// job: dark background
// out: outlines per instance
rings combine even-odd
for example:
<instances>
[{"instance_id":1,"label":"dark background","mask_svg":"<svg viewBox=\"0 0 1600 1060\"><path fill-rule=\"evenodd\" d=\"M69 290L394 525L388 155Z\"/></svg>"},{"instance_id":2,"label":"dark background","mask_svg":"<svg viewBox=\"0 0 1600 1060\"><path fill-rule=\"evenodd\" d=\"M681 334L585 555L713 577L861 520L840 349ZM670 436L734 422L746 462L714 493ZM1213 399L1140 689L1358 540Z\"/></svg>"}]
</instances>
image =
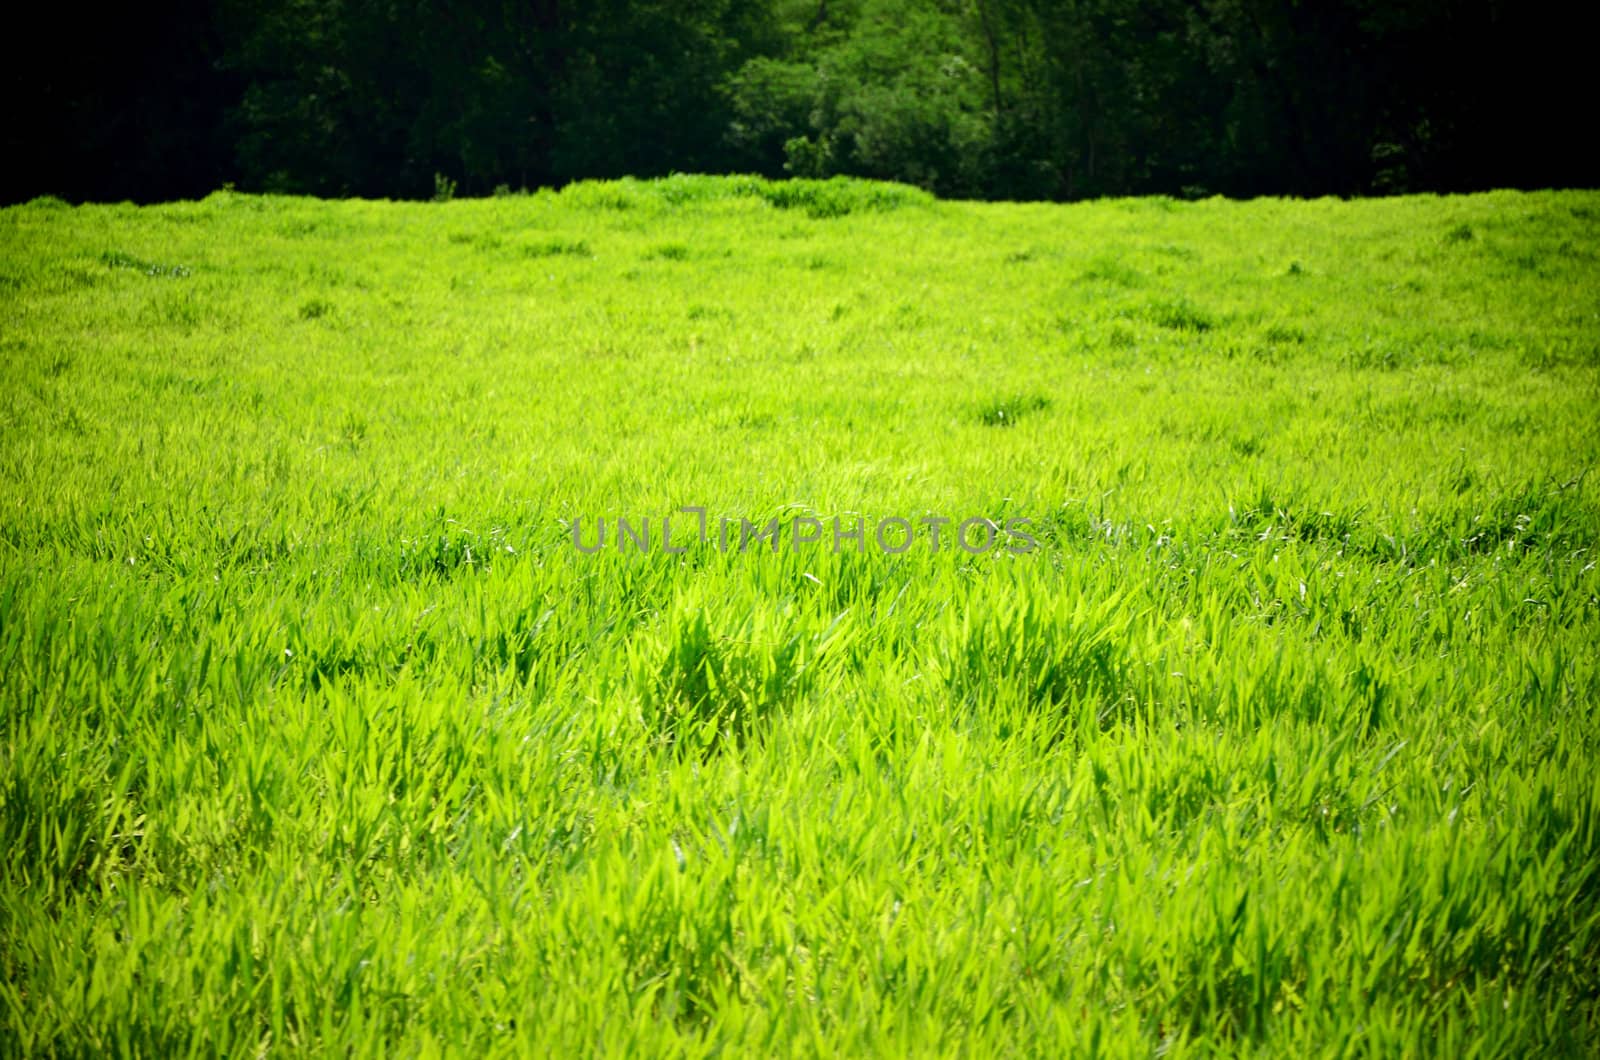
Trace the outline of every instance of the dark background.
<instances>
[{"instance_id":1,"label":"dark background","mask_svg":"<svg viewBox=\"0 0 1600 1060\"><path fill-rule=\"evenodd\" d=\"M815 176L846 174L901 180L956 198L1063 199L1122 194L1342 195L1595 185L1592 33L1553 5L1476 0L1147 0L614 0L433 4L372 0L270 0L88 10L58 3L7 33L0 200L12 203L49 193L75 202L199 198L229 182L241 190L411 198L557 185L579 178L700 171Z\"/></svg>"}]
</instances>

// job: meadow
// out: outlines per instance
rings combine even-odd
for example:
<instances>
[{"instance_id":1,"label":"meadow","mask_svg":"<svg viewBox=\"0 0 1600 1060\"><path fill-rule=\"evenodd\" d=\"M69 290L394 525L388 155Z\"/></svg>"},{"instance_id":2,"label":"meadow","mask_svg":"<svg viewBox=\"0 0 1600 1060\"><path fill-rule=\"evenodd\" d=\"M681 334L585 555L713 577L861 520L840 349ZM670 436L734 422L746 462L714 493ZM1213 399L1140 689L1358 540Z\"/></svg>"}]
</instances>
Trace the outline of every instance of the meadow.
<instances>
[{"instance_id":1,"label":"meadow","mask_svg":"<svg viewBox=\"0 0 1600 1060\"><path fill-rule=\"evenodd\" d=\"M148 207L35 202L0 210L0 1046L7 1055L1155 1055L1520 1056L1594 1052L1600 1039L1600 475L1600 192L1544 192L1340 201L1134 199L1063 205L947 203L895 184L677 177L428 204L237 195ZM693 527L683 508L780 532L751 542L617 547L616 518ZM929 518L1027 520L1035 549L931 547ZM902 552L881 548L873 528L898 517L917 535Z\"/></svg>"}]
</instances>

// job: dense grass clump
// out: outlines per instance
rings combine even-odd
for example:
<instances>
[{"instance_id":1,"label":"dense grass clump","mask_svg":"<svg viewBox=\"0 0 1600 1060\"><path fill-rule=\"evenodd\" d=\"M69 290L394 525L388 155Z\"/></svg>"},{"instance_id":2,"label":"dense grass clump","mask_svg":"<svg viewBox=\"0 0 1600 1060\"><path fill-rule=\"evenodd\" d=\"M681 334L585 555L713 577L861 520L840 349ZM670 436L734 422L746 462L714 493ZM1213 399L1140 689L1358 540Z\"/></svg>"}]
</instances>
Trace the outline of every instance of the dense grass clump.
<instances>
[{"instance_id":1,"label":"dense grass clump","mask_svg":"<svg viewBox=\"0 0 1600 1060\"><path fill-rule=\"evenodd\" d=\"M388 204L231 195L147 208L36 203L0 211L0 922L0 1050L9 1053L860 1053L1543 1055L1593 1051L1600 1014L1600 667L1600 456L1597 196L1558 192L1331 202L1125 200L1074 206L955 204L889 184L674 177L472 201Z\"/></svg>"}]
</instances>

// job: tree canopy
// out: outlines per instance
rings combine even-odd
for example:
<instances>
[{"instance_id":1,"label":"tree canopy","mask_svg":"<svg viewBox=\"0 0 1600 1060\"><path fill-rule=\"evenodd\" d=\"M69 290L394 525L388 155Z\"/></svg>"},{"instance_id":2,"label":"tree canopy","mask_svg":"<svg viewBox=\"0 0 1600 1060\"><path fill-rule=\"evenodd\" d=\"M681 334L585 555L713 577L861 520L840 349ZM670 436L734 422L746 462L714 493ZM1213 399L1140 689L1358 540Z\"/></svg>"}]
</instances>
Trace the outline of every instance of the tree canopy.
<instances>
[{"instance_id":1,"label":"tree canopy","mask_svg":"<svg viewBox=\"0 0 1600 1060\"><path fill-rule=\"evenodd\" d=\"M479 0L443 5L406 0L193 0L158 9L122 8L85 19L63 7L41 37L11 40L3 195L8 202L48 193L72 198L149 200L203 194L226 182L244 189L406 198L563 184L574 179L695 171L889 178L955 197L1064 199L1127 194L1352 194L1594 183L1582 136L1562 113L1583 99L1582 33L1564 31L1549 9L1494 0L567 0Z\"/></svg>"}]
</instances>

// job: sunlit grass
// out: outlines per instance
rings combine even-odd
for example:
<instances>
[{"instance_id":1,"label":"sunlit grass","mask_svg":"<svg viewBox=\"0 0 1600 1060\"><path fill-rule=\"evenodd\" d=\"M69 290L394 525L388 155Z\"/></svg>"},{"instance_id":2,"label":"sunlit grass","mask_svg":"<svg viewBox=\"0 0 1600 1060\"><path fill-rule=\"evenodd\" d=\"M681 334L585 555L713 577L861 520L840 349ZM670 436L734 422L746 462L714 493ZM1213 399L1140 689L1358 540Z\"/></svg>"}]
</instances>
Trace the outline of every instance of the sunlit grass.
<instances>
[{"instance_id":1,"label":"sunlit grass","mask_svg":"<svg viewBox=\"0 0 1600 1060\"><path fill-rule=\"evenodd\" d=\"M276 1051L701 1054L1206 1052L1532 1055L1593 1049L1600 962L1599 574L1600 198L1587 192L1359 201L1119 201L1073 206L944 204L897 186L674 178L475 201L395 205L217 194L199 203L71 208L45 200L0 213L0 976L5 1052L153 1054ZM660 520L686 505L733 524L735 547L576 550L573 521ZM1030 519L1036 551L932 549L920 519ZM891 516L918 526L912 548L884 555L871 528ZM777 519L783 536L739 551L738 527ZM833 518L868 521L864 542L833 551ZM792 544L798 517L829 526L820 544Z\"/></svg>"}]
</instances>

